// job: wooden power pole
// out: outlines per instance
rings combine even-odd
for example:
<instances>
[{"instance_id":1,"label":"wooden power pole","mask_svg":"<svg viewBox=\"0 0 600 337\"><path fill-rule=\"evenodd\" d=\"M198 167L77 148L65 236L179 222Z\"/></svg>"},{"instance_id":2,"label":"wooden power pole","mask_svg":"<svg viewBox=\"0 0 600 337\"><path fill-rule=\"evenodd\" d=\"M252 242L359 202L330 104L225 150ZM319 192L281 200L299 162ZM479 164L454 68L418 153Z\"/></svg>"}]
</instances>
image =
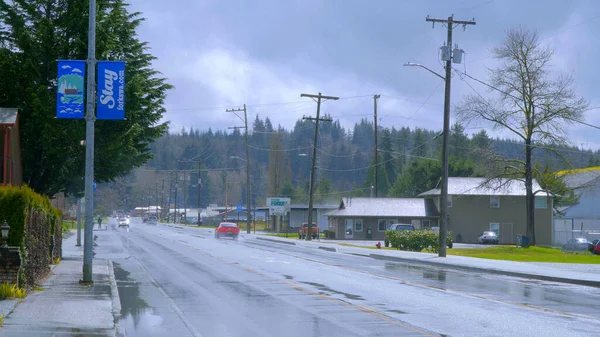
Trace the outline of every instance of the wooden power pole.
<instances>
[{"instance_id":1,"label":"wooden power pole","mask_svg":"<svg viewBox=\"0 0 600 337\"><path fill-rule=\"evenodd\" d=\"M301 97L307 97L311 98L317 102L316 118L302 116L304 120L315 120L315 133L313 147L313 153L310 180L309 195L308 216L307 231L306 240L309 241L311 240L312 231L313 205L314 183L314 178L316 165L317 147L318 141L319 121L326 121L330 122L333 120L329 118L320 118L320 107L323 100L338 100L340 97L329 96L325 96L320 93L316 94L301 94Z\"/></svg>"},{"instance_id":2,"label":"wooden power pole","mask_svg":"<svg viewBox=\"0 0 600 337\"><path fill-rule=\"evenodd\" d=\"M380 95L373 95L374 103L374 193L375 197L378 197L378 173L379 169L378 164L378 138L377 115L377 101L380 97Z\"/></svg>"}]
</instances>

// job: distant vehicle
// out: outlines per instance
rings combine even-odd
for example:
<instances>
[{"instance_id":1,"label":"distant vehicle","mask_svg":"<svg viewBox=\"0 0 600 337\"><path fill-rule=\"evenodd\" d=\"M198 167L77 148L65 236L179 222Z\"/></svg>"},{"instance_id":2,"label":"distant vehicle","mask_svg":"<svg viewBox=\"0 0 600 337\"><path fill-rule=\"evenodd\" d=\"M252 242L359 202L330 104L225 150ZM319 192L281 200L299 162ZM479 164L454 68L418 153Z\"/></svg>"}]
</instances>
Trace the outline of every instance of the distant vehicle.
<instances>
[{"instance_id":1,"label":"distant vehicle","mask_svg":"<svg viewBox=\"0 0 600 337\"><path fill-rule=\"evenodd\" d=\"M480 244L497 244L499 243L499 239L497 233L493 231L485 231L478 237L477 242Z\"/></svg>"},{"instance_id":2,"label":"distant vehicle","mask_svg":"<svg viewBox=\"0 0 600 337\"><path fill-rule=\"evenodd\" d=\"M148 217L148 218L146 222L147 224L156 225L158 224L158 218L155 216L152 216Z\"/></svg>"},{"instance_id":3,"label":"distant vehicle","mask_svg":"<svg viewBox=\"0 0 600 337\"><path fill-rule=\"evenodd\" d=\"M299 239L305 239L307 235L308 231L308 222L304 222L299 229L298 236L299 234ZM311 236L314 240L318 237L319 233L319 229L316 223L312 222L311 232Z\"/></svg>"},{"instance_id":4,"label":"distant vehicle","mask_svg":"<svg viewBox=\"0 0 600 337\"><path fill-rule=\"evenodd\" d=\"M571 239L564 244L563 243L562 249L568 251L588 251L592 252L594 249L594 245L589 241L585 238L573 238L575 239Z\"/></svg>"},{"instance_id":5,"label":"distant vehicle","mask_svg":"<svg viewBox=\"0 0 600 337\"><path fill-rule=\"evenodd\" d=\"M129 227L130 221L129 219L124 217L120 217L119 219L118 217L118 226L121 227Z\"/></svg>"},{"instance_id":6,"label":"distant vehicle","mask_svg":"<svg viewBox=\"0 0 600 337\"><path fill-rule=\"evenodd\" d=\"M593 240L597 242L593 245L592 249L592 253L596 255L600 254L600 241L595 240Z\"/></svg>"},{"instance_id":7,"label":"distant vehicle","mask_svg":"<svg viewBox=\"0 0 600 337\"><path fill-rule=\"evenodd\" d=\"M236 223L228 222L221 222L217 228L215 230L215 238L218 239L221 237L231 237L235 240L237 240L240 230Z\"/></svg>"},{"instance_id":8,"label":"distant vehicle","mask_svg":"<svg viewBox=\"0 0 600 337\"><path fill-rule=\"evenodd\" d=\"M439 233L440 228L437 226L433 227L431 227L431 230L434 231L438 231Z\"/></svg>"},{"instance_id":9,"label":"distant vehicle","mask_svg":"<svg viewBox=\"0 0 600 337\"><path fill-rule=\"evenodd\" d=\"M394 230L401 231L405 230L414 231L415 229L413 225L409 224L403 224L397 223L399 224L390 224L388 228L388 230Z\"/></svg>"}]
</instances>

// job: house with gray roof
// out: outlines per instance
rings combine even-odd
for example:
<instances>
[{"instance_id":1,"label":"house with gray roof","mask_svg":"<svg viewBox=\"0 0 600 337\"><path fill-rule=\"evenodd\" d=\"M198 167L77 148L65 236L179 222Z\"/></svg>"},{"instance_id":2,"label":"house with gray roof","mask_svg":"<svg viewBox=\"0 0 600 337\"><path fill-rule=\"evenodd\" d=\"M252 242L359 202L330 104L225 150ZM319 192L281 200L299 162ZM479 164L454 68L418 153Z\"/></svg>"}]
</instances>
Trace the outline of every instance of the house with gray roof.
<instances>
[{"instance_id":1,"label":"house with gray roof","mask_svg":"<svg viewBox=\"0 0 600 337\"><path fill-rule=\"evenodd\" d=\"M568 188L572 188L578 197L578 202L571 205L565 205L560 208L560 214L556 214L554 220L554 244L561 244L575 237L586 237L591 240L600 238L600 202L600 167L591 167L577 170L564 171L564 181Z\"/></svg>"},{"instance_id":2,"label":"house with gray roof","mask_svg":"<svg viewBox=\"0 0 600 337\"><path fill-rule=\"evenodd\" d=\"M371 233L370 238L376 240L383 240L385 232L389 225L397 223L412 224L418 229L426 229L437 225L439 214L432 200L423 198L354 198L348 197L342 199L338 208L327 213L329 230L335 232L335 238L342 239L357 239L362 240L369 239L369 229Z\"/></svg>"},{"instance_id":3,"label":"house with gray roof","mask_svg":"<svg viewBox=\"0 0 600 337\"><path fill-rule=\"evenodd\" d=\"M450 177L448 181L448 230L452 231L456 242L475 243L483 231L494 231L498 233L500 244L515 244L517 234L526 234L526 192L524 182L515 180L478 178L474 177ZM534 192L538 192L535 197L535 204L534 225L537 245L552 245L553 197L541 189L539 184L534 180L533 185ZM440 203L440 184L435 188L418 195L434 204L435 209L439 211Z\"/></svg>"}]
</instances>

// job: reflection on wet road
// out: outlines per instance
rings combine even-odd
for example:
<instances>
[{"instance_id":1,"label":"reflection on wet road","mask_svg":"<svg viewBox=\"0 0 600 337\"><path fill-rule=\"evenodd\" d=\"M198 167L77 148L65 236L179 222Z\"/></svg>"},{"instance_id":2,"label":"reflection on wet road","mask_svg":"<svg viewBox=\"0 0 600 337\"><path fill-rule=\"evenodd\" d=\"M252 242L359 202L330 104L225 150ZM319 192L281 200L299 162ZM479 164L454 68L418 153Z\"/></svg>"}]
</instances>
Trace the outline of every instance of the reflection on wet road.
<instances>
[{"instance_id":1,"label":"reflection on wet road","mask_svg":"<svg viewBox=\"0 0 600 337\"><path fill-rule=\"evenodd\" d=\"M458 271L408 265L296 246L278 244L240 237L239 241L213 239L210 231L198 229L179 229L133 223L130 231L109 231L99 241L103 254L115 260L115 271L122 307L119 325L130 336L335 336L507 336L511 335L548 336L593 335L600 327L598 289Z\"/></svg>"}]
</instances>

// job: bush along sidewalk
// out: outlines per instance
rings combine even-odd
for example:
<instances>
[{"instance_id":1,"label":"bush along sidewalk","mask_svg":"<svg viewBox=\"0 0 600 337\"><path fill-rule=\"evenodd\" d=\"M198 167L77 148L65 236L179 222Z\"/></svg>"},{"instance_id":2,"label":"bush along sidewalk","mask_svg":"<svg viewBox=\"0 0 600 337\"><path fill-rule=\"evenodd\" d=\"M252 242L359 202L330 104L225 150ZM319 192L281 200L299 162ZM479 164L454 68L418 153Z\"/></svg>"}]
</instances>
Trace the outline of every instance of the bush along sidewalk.
<instances>
[{"instance_id":1,"label":"bush along sidewalk","mask_svg":"<svg viewBox=\"0 0 600 337\"><path fill-rule=\"evenodd\" d=\"M402 231L390 230L385 231L385 244L387 248L390 244L392 248L394 248L406 251L411 251L420 252L424 250L434 253L438 253L439 235L438 231L426 230L418 230L412 231L406 230ZM453 247L452 233L449 231L446 243L449 248Z\"/></svg>"},{"instance_id":2,"label":"bush along sidewalk","mask_svg":"<svg viewBox=\"0 0 600 337\"><path fill-rule=\"evenodd\" d=\"M10 227L8 238L9 252L18 251L17 260L21 260L17 280L10 280L11 285L15 281L18 288L30 289L43 280L49 273L51 264L59 260L62 254L62 227L60 211L52 207L48 198L38 194L26 186L21 187L3 186L0 190L0 224L6 222ZM10 265L14 265L13 262L8 261Z\"/></svg>"}]
</instances>

